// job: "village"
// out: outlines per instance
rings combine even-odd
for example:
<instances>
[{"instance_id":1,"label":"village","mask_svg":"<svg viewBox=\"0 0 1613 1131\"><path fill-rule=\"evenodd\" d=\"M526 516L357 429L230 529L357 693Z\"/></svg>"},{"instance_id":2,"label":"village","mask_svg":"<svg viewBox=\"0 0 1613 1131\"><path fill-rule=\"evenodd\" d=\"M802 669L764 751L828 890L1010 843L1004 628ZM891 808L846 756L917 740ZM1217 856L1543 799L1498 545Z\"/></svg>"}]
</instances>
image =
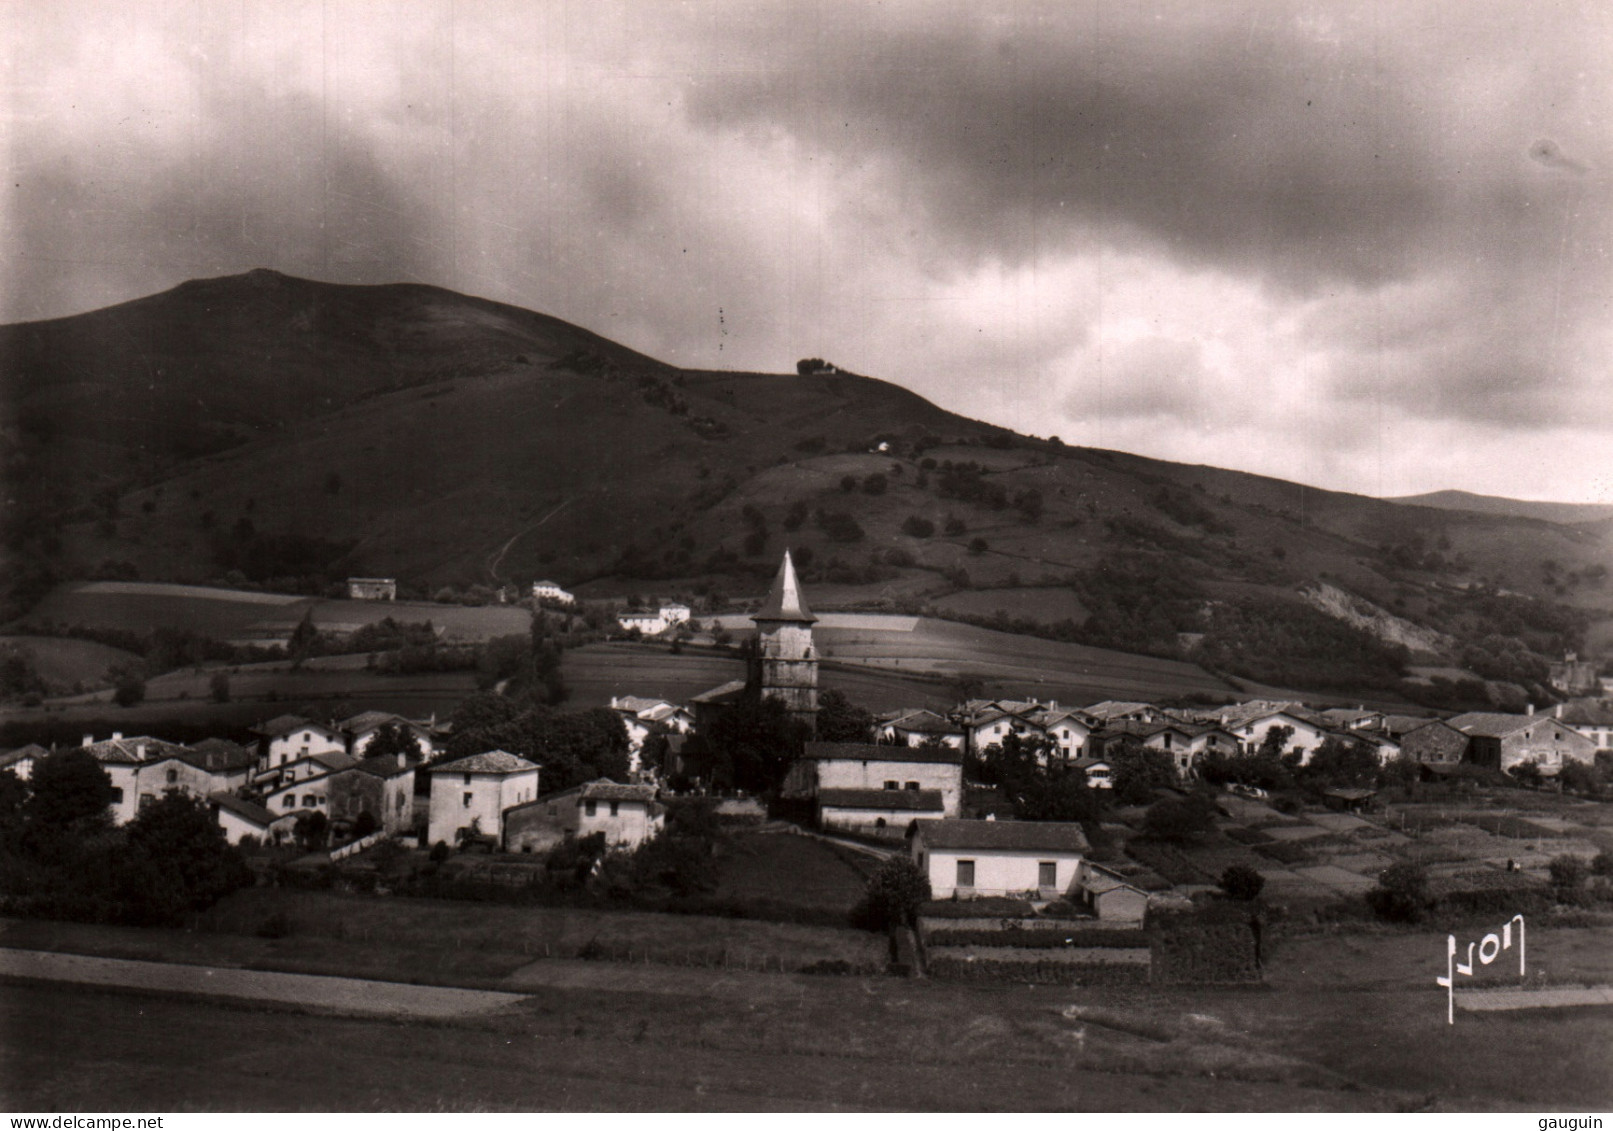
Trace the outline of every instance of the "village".
<instances>
[{"instance_id":1,"label":"village","mask_svg":"<svg viewBox=\"0 0 1613 1131\"><path fill-rule=\"evenodd\" d=\"M819 686L813 614L787 551L766 600L751 617L756 632L746 679L726 682L681 703L645 696L612 696L605 740L623 755L614 774L570 782L530 754L455 744L453 724L369 710L334 720L280 714L254 726L255 744L209 738L185 746L149 736L85 734L78 747L25 746L0 755L0 769L26 786L43 762L73 753L93 759L108 779L111 824L124 827L162 798L175 794L207 808L227 844L305 868L362 862L380 846L485 861L540 860L594 842L602 853L632 853L664 833L669 807L689 797L708 800L715 817L739 827L785 829L847 847L867 860L910 859L933 901L979 901L980 915L1000 918L1003 906L1032 918L1050 906L1073 923L1142 928L1151 911L1179 911L1223 887L1228 869L1274 898L1358 897L1405 854L1389 850L1397 842L1427 857L1426 841L1407 841L1405 807L1384 809L1385 797L1415 803L1419 789L1474 806L1478 787L1501 785L1599 797L1613 746L1613 713L1593 697L1522 714L1470 713L1440 718L1262 700L1188 707L1108 700L1077 707L1039 699L969 699L947 712L906 708L869 714ZM1478 849L1435 856L1434 876L1459 889L1550 878L1553 860L1579 852L1588 867L1600 848L1601 824L1495 817L1522 841L1489 835L1482 812L1441 819L1487 840ZM736 789L733 777L711 773L711 739L737 711L770 703L788 726L773 731L779 770L767 790ZM621 630L653 638L688 622L687 604L621 612ZM396 595L384 579L354 579L354 596L387 601ZM533 599L566 609L576 599L553 582L539 582ZM1398 810L1400 832L1382 826Z\"/></svg>"}]
</instances>

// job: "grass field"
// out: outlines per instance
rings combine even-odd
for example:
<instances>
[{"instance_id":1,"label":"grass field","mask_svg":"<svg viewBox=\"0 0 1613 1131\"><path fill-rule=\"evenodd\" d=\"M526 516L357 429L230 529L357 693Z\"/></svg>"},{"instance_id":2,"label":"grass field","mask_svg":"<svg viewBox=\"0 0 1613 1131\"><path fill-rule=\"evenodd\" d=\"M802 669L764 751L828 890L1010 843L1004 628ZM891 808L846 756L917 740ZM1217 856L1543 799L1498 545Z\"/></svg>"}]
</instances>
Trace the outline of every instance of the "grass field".
<instances>
[{"instance_id":1,"label":"grass field","mask_svg":"<svg viewBox=\"0 0 1613 1131\"><path fill-rule=\"evenodd\" d=\"M162 626L186 629L219 639L267 642L286 639L301 619L311 611L314 624L323 631L347 633L389 617L400 622L432 622L450 640L476 641L529 631L530 616L523 606L468 607L427 602L380 602L321 599L289 595L159 583L102 581L69 584L54 589L21 623L55 622L125 630L143 634Z\"/></svg>"},{"instance_id":2,"label":"grass field","mask_svg":"<svg viewBox=\"0 0 1613 1131\"><path fill-rule=\"evenodd\" d=\"M395 1023L45 985L9 986L0 1003L0 1023L14 1036L0 1051L0 1097L12 1110L135 1109L667 1110L874 1109L934 1110L1479 1111L1604 1110L1613 1099L1605 1052L1613 1041L1613 1011L1598 1008L1459 1016L1450 1027L1433 977L1443 961L1443 937L1432 931L1276 940L1265 987L1257 990L972 986L888 978L835 978L538 960L501 985L531 993L527 1001L496 1015L443 1023ZM82 950L176 951L188 961L218 965L275 963L277 942L196 933L0 923L0 943ZM1598 977L1608 961L1600 932L1556 929L1530 933L1531 953L1569 977ZM328 959L378 974L408 948L387 938L332 944ZM460 974L477 956L465 950L441 976L482 986L486 978Z\"/></svg>"},{"instance_id":3,"label":"grass field","mask_svg":"<svg viewBox=\"0 0 1613 1131\"><path fill-rule=\"evenodd\" d=\"M71 692L75 685L94 686L105 682L108 669L115 666L140 664L140 657L132 653L91 641L64 638L18 635L0 635L0 651L12 649L32 657L36 668L52 694Z\"/></svg>"},{"instance_id":4,"label":"grass field","mask_svg":"<svg viewBox=\"0 0 1613 1131\"><path fill-rule=\"evenodd\" d=\"M961 614L971 617L991 617L1001 612L1013 619L1027 619L1043 624L1053 624L1067 620L1080 624L1090 615L1071 590L1066 587L1038 589L998 589L962 590L936 600L935 605L942 613Z\"/></svg>"}]
</instances>

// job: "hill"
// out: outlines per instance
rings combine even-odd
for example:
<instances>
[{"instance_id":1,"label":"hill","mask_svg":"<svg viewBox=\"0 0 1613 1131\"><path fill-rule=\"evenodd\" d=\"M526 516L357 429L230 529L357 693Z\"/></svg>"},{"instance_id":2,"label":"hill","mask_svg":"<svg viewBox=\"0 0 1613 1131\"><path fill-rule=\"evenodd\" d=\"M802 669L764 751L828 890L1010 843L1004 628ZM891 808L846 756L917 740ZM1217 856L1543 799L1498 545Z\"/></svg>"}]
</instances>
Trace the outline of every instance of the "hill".
<instances>
[{"instance_id":1,"label":"hill","mask_svg":"<svg viewBox=\"0 0 1613 1131\"><path fill-rule=\"evenodd\" d=\"M1479 513L1538 519L1558 523L1584 523L1613 519L1613 504L1584 504L1523 500L1476 494L1455 490L1446 490L1426 494L1393 498L1387 501L1450 510L1464 510Z\"/></svg>"},{"instance_id":2,"label":"hill","mask_svg":"<svg viewBox=\"0 0 1613 1131\"><path fill-rule=\"evenodd\" d=\"M1546 655L1607 638L1613 522L1588 525L1389 502L1234 471L1061 445L958 416L888 382L840 371L764 374L676 369L554 318L426 286L339 287L261 271L186 284L159 295L69 318L0 328L0 430L8 453L3 552L12 615L36 603L54 583L92 578L242 586L321 596L348 573L398 576L406 595L552 577L588 596L698 595L708 610L761 594L783 548L791 546L821 606L950 616L1084 644L1204 663L1241 679L1277 685L1391 691L1405 672L1397 644L1360 626L1404 622L1404 638L1451 640L1443 659L1488 679L1542 685ZM1349 602L1306 603L1321 581L1384 615L1341 617Z\"/></svg>"}]
</instances>

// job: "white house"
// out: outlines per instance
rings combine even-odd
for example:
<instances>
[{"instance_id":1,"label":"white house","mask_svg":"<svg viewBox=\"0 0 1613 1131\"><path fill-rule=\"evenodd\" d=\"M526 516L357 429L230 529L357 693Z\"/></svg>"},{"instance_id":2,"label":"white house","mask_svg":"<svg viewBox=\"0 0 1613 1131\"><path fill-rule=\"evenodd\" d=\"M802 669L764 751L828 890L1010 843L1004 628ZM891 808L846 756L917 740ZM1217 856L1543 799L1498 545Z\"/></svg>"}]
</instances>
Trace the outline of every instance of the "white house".
<instances>
[{"instance_id":1,"label":"white house","mask_svg":"<svg viewBox=\"0 0 1613 1131\"><path fill-rule=\"evenodd\" d=\"M31 778L34 764L38 759L48 756L49 752L43 747L36 744L29 745L12 750L0 756L0 770L9 770L21 780L26 781Z\"/></svg>"},{"instance_id":2,"label":"white house","mask_svg":"<svg viewBox=\"0 0 1613 1131\"><path fill-rule=\"evenodd\" d=\"M137 795L136 812L155 802L171 790L199 800L207 800L214 792L227 791L232 787L228 775L221 773L216 775L196 765L194 757L168 756L152 759L134 766L134 776Z\"/></svg>"},{"instance_id":3,"label":"white house","mask_svg":"<svg viewBox=\"0 0 1613 1131\"><path fill-rule=\"evenodd\" d=\"M933 898L1018 895L1052 899L1071 891L1088 846L1079 824L1062 822L942 820L920 822L910 844L912 857L929 878Z\"/></svg>"},{"instance_id":4,"label":"white house","mask_svg":"<svg viewBox=\"0 0 1613 1131\"><path fill-rule=\"evenodd\" d=\"M887 742L896 742L915 747L928 742L939 742L960 751L965 748L967 737L964 727L926 709L901 712L881 722L878 727L880 740Z\"/></svg>"},{"instance_id":5,"label":"white house","mask_svg":"<svg viewBox=\"0 0 1613 1131\"><path fill-rule=\"evenodd\" d=\"M664 809L656 799L656 787L642 784L620 784L604 778L509 808L504 813L504 844L507 851L542 852L570 835L579 838L602 832L608 847L632 849L656 835L664 825Z\"/></svg>"},{"instance_id":6,"label":"white house","mask_svg":"<svg viewBox=\"0 0 1613 1131\"><path fill-rule=\"evenodd\" d=\"M430 767L429 843L457 844L466 830L501 839L503 814L512 807L536 799L538 791L539 766L526 759L502 750L494 750Z\"/></svg>"},{"instance_id":7,"label":"white house","mask_svg":"<svg viewBox=\"0 0 1613 1131\"><path fill-rule=\"evenodd\" d=\"M230 793L221 791L212 795L210 799L215 818L225 834L227 842L233 845L239 844L244 837L251 836L261 843L275 843L291 835L294 822L293 816L275 814L262 805L242 799Z\"/></svg>"},{"instance_id":8,"label":"white house","mask_svg":"<svg viewBox=\"0 0 1613 1131\"><path fill-rule=\"evenodd\" d=\"M263 797L262 805L276 815L308 811L328 812L329 786L331 774L327 772L316 776L287 780L266 792Z\"/></svg>"},{"instance_id":9,"label":"white house","mask_svg":"<svg viewBox=\"0 0 1613 1131\"><path fill-rule=\"evenodd\" d=\"M638 630L643 636L659 635L680 624L688 622L692 611L689 606L676 602L667 602L660 605L659 610L628 610L618 615L618 623L624 631Z\"/></svg>"},{"instance_id":10,"label":"white house","mask_svg":"<svg viewBox=\"0 0 1613 1131\"><path fill-rule=\"evenodd\" d=\"M631 771L636 772L641 768L640 760L645 740L653 733L688 734L694 727L694 715L689 709L664 700L634 696L612 696L609 706L621 717L628 736Z\"/></svg>"},{"instance_id":11,"label":"white house","mask_svg":"<svg viewBox=\"0 0 1613 1131\"><path fill-rule=\"evenodd\" d=\"M1271 730L1287 727L1291 732L1279 753L1282 757L1298 753L1302 765L1308 762L1310 757L1326 738L1321 727L1288 710L1276 709L1260 702L1220 709L1216 714L1216 721L1221 728L1237 738L1247 752L1259 751Z\"/></svg>"},{"instance_id":12,"label":"white house","mask_svg":"<svg viewBox=\"0 0 1613 1131\"><path fill-rule=\"evenodd\" d=\"M363 712L340 721L335 728L347 741L346 751L358 760L367 757L369 747L383 727L390 725L407 731L419 745L422 756L429 756L433 750L432 733L429 726L392 713L372 710Z\"/></svg>"},{"instance_id":13,"label":"white house","mask_svg":"<svg viewBox=\"0 0 1613 1131\"><path fill-rule=\"evenodd\" d=\"M807 742L802 755L790 767L782 791L784 797L816 799L822 790L888 790L935 791L941 795L943 814L956 817L960 811L962 792L962 751L950 748L944 750L859 743Z\"/></svg>"},{"instance_id":14,"label":"white house","mask_svg":"<svg viewBox=\"0 0 1613 1131\"><path fill-rule=\"evenodd\" d=\"M347 752L347 740L337 731L299 716L283 715L270 720L253 729L261 736L258 771L259 776L272 772L285 765L318 754Z\"/></svg>"},{"instance_id":15,"label":"white house","mask_svg":"<svg viewBox=\"0 0 1613 1131\"><path fill-rule=\"evenodd\" d=\"M1080 712L1071 709L1055 707L1036 712L1031 717L1053 743L1057 753L1067 762L1080 758L1083 754L1085 742L1092 729L1092 723Z\"/></svg>"},{"instance_id":16,"label":"white house","mask_svg":"<svg viewBox=\"0 0 1613 1131\"><path fill-rule=\"evenodd\" d=\"M531 594L533 599L539 601L548 600L564 605L573 605L577 602L575 595L565 590L556 582L549 580L541 580L533 583Z\"/></svg>"},{"instance_id":17,"label":"white house","mask_svg":"<svg viewBox=\"0 0 1613 1131\"><path fill-rule=\"evenodd\" d=\"M350 577L347 581L349 600L380 600L395 601L397 594L397 581L392 578L372 578Z\"/></svg>"},{"instance_id":18,"label":"white house","mask_svg":"<svg viewBox=\"0 0 1613 1131\"><path fill-rule=\"evenodd\" d=\"M85 734L82 749L96 759L109 776L114 793L111 809L114 823L121 825L133 820L138 813L140 789L138 782L138 771L145 762L190 753L185 747L146 736L126 738L115 731L111 739L95 743L90 735Z\"/></svg>"},{"instance_id":19,"label":"white house","mask_svg":"<svg viewBox=\"0 0 1613 1131\"><path fill-rule=\"evenodd\" d=\"M1085 772L1085 783L1089 788L1108 789L1113 788L1113 764L1105 758L1084 756L1071 763Z\"/></svg>"}]
</instances>

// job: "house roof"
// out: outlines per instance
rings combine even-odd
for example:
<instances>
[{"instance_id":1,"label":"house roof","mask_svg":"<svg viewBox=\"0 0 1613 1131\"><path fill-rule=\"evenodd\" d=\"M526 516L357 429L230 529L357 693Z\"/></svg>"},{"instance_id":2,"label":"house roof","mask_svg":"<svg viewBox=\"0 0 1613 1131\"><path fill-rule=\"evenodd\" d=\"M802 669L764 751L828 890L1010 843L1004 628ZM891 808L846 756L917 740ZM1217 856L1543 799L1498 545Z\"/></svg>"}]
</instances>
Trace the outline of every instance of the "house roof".
<instances>
[{"instance_id":1,"label":"house roof","mask_svg":"<svg viewBox=\"0 0 1613 1131\"><path fill-rule=\"evenodd\" d=\"M1472 712L1455 716L1448 721L1450 725L1467 734L1488 737L1505 737L1523 730L1536 723L1549 720L1549 715L1519 715L1485 712Z\"/></svg>"},{"instance_id":2,"label":"house roof","mask_svg":"<svg viewBox=\"0 0 1613 1131\"><path fill-rule=\"evenodd\" d=\"M50 752L37 744L29 744L0 755L0 768L8 767L25 760L43 757Z\"/></svg>"},{"instance_id":3,"label":"house roof","mask_svg":"<svg viewBox=\"0 0 1613 1131\"><path fill-rule=\"evenodd\" d=\"M260 827L266 828L281 818L264 806L238 797L230 793L220 791L209 795L210 802Z\"/></svg>"},{"instance_id":4,"label":"house roof","mask_svg":"<svg viewBox=\"0 0 1613 1131\"><path fill-rule=\"evenodd\" d=\"M1317 713L1317 717L1331 725L1342 726L1350 726L1382 717L1380 712L1357 708L1331 708Z\"/></svg>"},{"instance_id":5,"label":"house roof","mask_svg":"<svg viewBox=\"0 0 1613 1131\"><path fill-rule=\"evenodd\" d=\"M668 704L662 699L633 696L622 696L616 698L612 704L612 708L619 711L625 711L635 715Z\"/></svg>"},{"instance_id":6,"label":"house roof","mask_svg":"<svg viewBox=\"0 0 1613 1131\"><path fill-rule=\"evenodd\" d=\"M349 768L383 778L388 778L412 772L419 766L419 760L405 756L403 765L399 766L399 760L397 754L380 754L360 760Z\"/></svg>"},{"instance_id":7,"label":"house roof","mask_svg":"<svg viewBox=\"0 0 1613 1131\"><path fill-rule=\"evenodd\" d=\"M425 728L400 715L376 710L362 712L338 723L339 729L355 734L378 728L389 723L398 724L417 730L424 730Z\"/></svg>"},{"instance_id":8,"label":"house roof","mask_svg":"<svg viewBox=\"0 0 1613 1131\"><path fill-rule=\"evenodd\" d=\"M1085 853L1089 847L1079 824L1062 822L1018 821L994 821L945 819L920 823L919 832L927 846L932 848Z\"/></svg>"},{"instance_id":9,"label":"house roof","mask_svg":"<svg viewBox=\"0 0 1613 1131\"><path fill-rule=\"evenodd\" d=\"M502 750L494 750L431 766L430 773L452 772L465 773L507 774L539 769L538 765L526 759Z\"/></svg>"},{"instance_id":10,"label":"house roof","mask_svg":"<svg viewBox=\"0 0 1613 1131\"><path fill-rule=\"evenodd\" d=\"M804 747L802 758L820 761L869 761L962 765L962 751L949 748L945 750L925 749L921 747L893 746L862 743L807 742Z\"/></svg>"},{"instance_id":11,"label":"house roof","mask_svg":"<svg viewBox=\"0 0 1613 1131\"><path fill-rule=\"evenodd\" d=\"M706 704L714 704L730 700L746 690L747 685L744 680L733 680L719 685L693 697L691 701L695 703Z\"/></svg>"},{"instance_id":12,"label":"house roof","mask_svg":"<svg viewBox=\"0 0 1613 1131\"><path fill-rule=\"evenodd\" d=\"M780 568L768 597L762 606L751 618L755 621L781 621L811 624L817 619L807 606L788 550L786 550Z\"/></svg>"},{"instance_id":13,"label":"house roof","mask_svg":"<svg viewBox=\"0 0 1613 1131\"><path fill-rule=\"evenodd\" d=\"M1089 756L1084 756L1073 760L1072 765L1085 770L1100 766L1111 768L1112 764L1109 759Z\"/></svg>"},{"instance_id":14,"label":"house roof","mask_svg":"<svg viewBox=\"0 0 1613 1131\"><path fill-rule=\"evenodd\" d=\"M1090 866L1080 880L1080 885L1084 890L1093 894L1101 894L1120 889L1129 889L1142 895L1146 896L1148 892L1115 873L1097 866Z\"/></svg>"},{"instance_id":15,"label":"house roof","mask_svg":"<svg viewBox=\"0 0 1613 1131\"><path fill-rule=\"evenodd\" d=\"M933 712L926 710L906 712L898 717L888 720L887 725L897 729L924 734L958 735L962 733L962 728Z\"/></svg>"},{"instance_id":16,"label":"house roof","mask_svg":"<svg viewBox=\"0 0 1613 1131\"><path fill-rule=\"evenodd\" d=\"M1435 721L1439 721L1426 716L1394 715L1385 715L1380 725L1380 729L1391 736L1397 736L1416 729Z\"/></svg>"},{"instance_id":17,"label":"house roof","mask_svg":"<svg viewBox=\"0 0 1613 1131\"><path fill-rule=\"evenodd\" d=\"M189 753L188 748L147 736L139 736L131 738L111 739L81 747L98 761L111 764L134 764L163 758L179 756Z\"/></svg>"},{"instance_id":18,"label":"house roof","mask_svg":"<svg viewBox=\"0 0 1613 1131\"><path fill-rule=\"evenodd\" d=\"M306 760L311 761L323 766L332 771L337 771L353 767L359 763L357 759L343 752L332 751L313 754Z\"/></svg>"},{"instance_id":19,"label":"house roof","mask_svg":"<svg viewBox=\"0 0 1613 1131\"><path fill-rule=\"evenodd\" d=\"M1157 709L1152 704L1140 702L1112 701L1102 701L1082 709L1084 714L1097 720L1107 721L1121 718L1128 715L1151 712Z\"/></svg>"},{"instance_id":20,"label":"house roof","mask_svg":"<svg viewBox=\"0 0 1613 1131\"><path fill-rule=\"evenodd\" d=\"M905 790L832 788L820 790L817 797L820 807L941 813L945 810L941 792L937 790Z\"/></svg>"},{"instance_id":21,"label":"house roof","mask_svg":"<svg viewBox=\"0 0 1613 1131\"><path fill-rule=\"evenodd\" d=\"M1563 707L1560 721L1573 725L1608 726L1613 724L1613 699L1590 699L1582 698L1569 701Z\"/></svg>"},{"instance_id":22,"label":"house roof","mask_svg":"<svg viewBox=\"0 0 1613 1131\"><path fill-rule=\"evenodd\" d=\"M300 729L317 730L333 736L333 732L324 725L302 717L293 715L282 715L269 720L254 728L254 732L269 738L276 738Z\"/></svg>"}]
</instances>

